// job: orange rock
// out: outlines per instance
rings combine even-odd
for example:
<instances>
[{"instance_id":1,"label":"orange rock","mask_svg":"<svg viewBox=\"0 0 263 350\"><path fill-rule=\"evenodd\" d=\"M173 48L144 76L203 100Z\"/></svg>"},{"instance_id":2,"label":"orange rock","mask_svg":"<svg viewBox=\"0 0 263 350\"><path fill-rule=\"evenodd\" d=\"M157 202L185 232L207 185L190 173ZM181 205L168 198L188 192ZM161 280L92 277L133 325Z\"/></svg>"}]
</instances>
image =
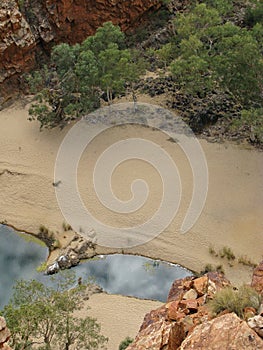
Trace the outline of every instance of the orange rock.
<instances>
[{"instance_id":1,"label":"orange rock","mask_svg":"<svg viewBox=\"0 0 263 350\"><path fill-rule=\"evenodd\" d=\"M202 277L195 279L193 282L194 289L195 289L199 296L203 296L207 291L208 281L208 277L206 276L202 276Z\"/></svg>"},{"instance_id":2,"label":"orange rock","mask_svg":"<svg viewBox=\"0 0 263 350\"><path fill-rule=\"evenodd\" d=\"M249 327L246 322L238 318L233 312L216 318L210 321L201 324L195 327L191 333L184 340L178 350L191 350L195 349L202 350L221 350L225 349L240 350L263 350L263 340L251 329Z\"/></svg>"},{"instance_id":3,"label":"orange rock","mask_svg":"<svg viewBox=\"0 0 263 350\"><path fill-rule=\"evenodd\" d=\"M183 305L183 308L185 308L191 311L191 312L196 311L197 311L198 307L198 301L195 299L187 299L189 300L184 300L180 301L179 305L180 309Z\"/></svg>"},{"instance_id":4,"label":"orange rock","mask_svg":"<svg viewBox=\"0 0 263 350\"><path fill-rule=\"evenodd\" d=\"M183 323L174 323L172 326L169 336L169 338L167 350L174 350L178 348L180 346L186 335L186 333L185 328Z\"/></svg>"}]
</instances>

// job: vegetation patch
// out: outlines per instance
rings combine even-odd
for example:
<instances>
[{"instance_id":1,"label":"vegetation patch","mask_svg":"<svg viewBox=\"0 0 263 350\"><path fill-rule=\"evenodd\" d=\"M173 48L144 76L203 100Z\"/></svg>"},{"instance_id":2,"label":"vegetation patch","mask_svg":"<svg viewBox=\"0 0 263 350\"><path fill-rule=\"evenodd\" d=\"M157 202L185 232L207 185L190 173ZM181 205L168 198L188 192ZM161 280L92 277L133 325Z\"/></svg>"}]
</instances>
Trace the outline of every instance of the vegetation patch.
<instances>
[{"instance_id":1,"label":"vegetation patch","mask_svg":"<svg viewBox=\"0 0 263 350\"><path fill-rule=\"evenodd\" d=\"M252 307L256 310L258 310L261 304L261 297L254 289L247 285L243 285L237 290L235 290L231 287L227 287L221 290L216 293L213 299L210 303L211 310L216 314L218 314L226 309L230 312L235 312L240 318L244 318L244 309L247 307Z\"/></svg>"}]
</instances>

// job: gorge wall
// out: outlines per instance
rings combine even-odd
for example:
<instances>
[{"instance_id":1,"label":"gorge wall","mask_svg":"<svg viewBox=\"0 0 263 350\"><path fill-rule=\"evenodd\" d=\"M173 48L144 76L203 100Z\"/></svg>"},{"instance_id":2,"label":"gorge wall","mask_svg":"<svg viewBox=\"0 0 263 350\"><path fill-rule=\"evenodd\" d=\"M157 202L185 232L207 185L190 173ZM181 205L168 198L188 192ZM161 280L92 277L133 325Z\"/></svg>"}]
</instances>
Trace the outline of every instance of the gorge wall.
<instances>
[{"instance_id":1,"label":"gorge wall","mask_svg":"<svg viewBox=\"0 0 263 350\"><path fill-rule=\"evenodd\" d=\"M119 25L125 31L133 28L140 23L144 15L149 11L157 9L161 6L161 0L1 0L0 7L0 104L4 102L13 93L15 89L19 89L21 73L25 72L33 68L36 62L39 53L48 52L54 43L66 42L72 44L83 41L88 36L93 34L104 22L111 21L115 24Z\"/></svg>"}]
</instances>

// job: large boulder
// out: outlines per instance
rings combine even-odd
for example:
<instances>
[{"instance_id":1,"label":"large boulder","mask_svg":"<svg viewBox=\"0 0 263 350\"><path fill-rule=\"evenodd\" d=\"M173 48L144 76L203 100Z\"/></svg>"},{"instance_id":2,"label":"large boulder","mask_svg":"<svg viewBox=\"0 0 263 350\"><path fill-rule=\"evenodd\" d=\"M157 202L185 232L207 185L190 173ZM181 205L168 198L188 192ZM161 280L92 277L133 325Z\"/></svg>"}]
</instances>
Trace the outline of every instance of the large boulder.
<instances>
[{"instance_id":1,"label":"large boulder","mask_svg":"<svg viewBox=\"0 0 263 350\"><path fill-rule=\"evenodd\" d=\"M192 332L188 335L179 348L179 350L191 350L195 349L202 350L220 350L224 349L239 350L263 350L263 340L248 326L246 322L237 317L236 313L230 313L218 317L210 321L202 323L194 328Z\"/></svg>"}]
</instances>

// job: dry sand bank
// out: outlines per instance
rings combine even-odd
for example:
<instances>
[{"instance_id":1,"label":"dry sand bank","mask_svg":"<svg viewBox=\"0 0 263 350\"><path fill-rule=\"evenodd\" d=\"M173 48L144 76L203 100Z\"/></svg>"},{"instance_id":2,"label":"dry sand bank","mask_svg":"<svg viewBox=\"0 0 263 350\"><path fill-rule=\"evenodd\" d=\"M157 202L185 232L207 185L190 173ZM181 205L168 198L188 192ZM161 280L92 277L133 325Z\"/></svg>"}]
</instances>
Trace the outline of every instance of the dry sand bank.
<instances>
[{"instance_id":1,"label":"dry sand bank","mask_svg":"<svg viewBox=\"0 0 263 350\"><path fill-rule=\"evenodd\" d=\"M209 188L206 204L199 219L190 231L184 235L176 233L184 216L191 197L192 189L192 175L189 165L175 143L167 141L167 136L158 131L126 129L116 127L94 142L80 164L79 185L85 203L93 213L110 225L123 225L142 222L156 210L156 204L161 197L161 183L158 174L154 173L150 167L140 162L129 161L114 173L112 185L115 192L122 200L130 197L130 181L139 174L147 181L150 189L149 199L138 215L117 215L107 210L101 205L92 191L88 193L86 183L90 184L91 174L84 166L81 173L81 168L87 161L91 170L99 154L113 141L125 136L141 135L157 142L175 159L180 171L183 188L183 199L178 214L168 228L156 239L144 245L125 250L125 253L139 254L178 263L194 271L200 271L206 263L223 264L227 276L234 284L249 280L252 269L238 265L235 261L233 267L229 267L227 261L209 255L209 246L213 245L216 250L229 245L237 256L246 256L256 263L262 259L263 234L262 220L263 198L263 152L228 143L220 144L213 144L200 140L207 159L209 174ZM38 123L28 121L28 107L17 104L0 112L0 221L5 221L22 230L36 233L41 223L54 231L61 231L63 217L57 204L54 187L52 186L55 160L59 146L70 127L40 132ZM97 253L106 253L113 250L100 247Z\"/></svg>"},{"instance_id":2,"label":"dry sand bank","mask_svg":"<svg viewBox=\"0 0 263 350\"><path fill-rule=\"evenodd\" d=\"M138 331L140 326L146 313L147 313L151 310L155 309L162 305L160 302L148 300L141 300L129 297L125 297L118 295L110 295L102 293L104 294L93 294L88 301L85 302L85 307L90 307L88 314L92 317L97 319L101 326L101 333L109 339L107 346L107 350L117 350L121 341L125 339L128 336L134 339ZM79 313L80 317L83 311L80 311Z\"/></svg>"}]
</instances>

